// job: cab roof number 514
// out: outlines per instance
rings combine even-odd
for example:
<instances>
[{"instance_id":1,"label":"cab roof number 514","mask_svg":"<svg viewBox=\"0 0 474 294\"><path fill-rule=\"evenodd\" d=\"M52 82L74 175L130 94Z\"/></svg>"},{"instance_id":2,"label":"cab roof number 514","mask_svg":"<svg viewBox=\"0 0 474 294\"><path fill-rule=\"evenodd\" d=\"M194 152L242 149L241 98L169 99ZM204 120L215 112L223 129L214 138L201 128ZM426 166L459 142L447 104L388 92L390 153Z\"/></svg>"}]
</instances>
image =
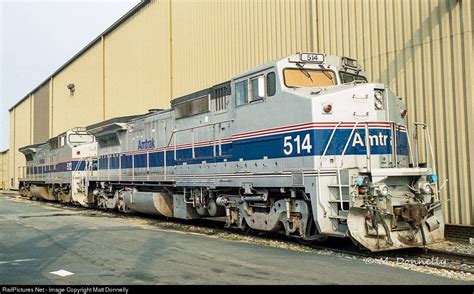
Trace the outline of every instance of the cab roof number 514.
<instances>
[{"instance_id":1,"label":"cab roof number 514","mask_svg":"<svg viewBox=\"0 0 474 294\"><path fill-rule=\"evenodd\" d=\"M306 53L301 53L300 56L300 60L303 62L307 62L322 63L324 60L324 54Z\"/></svg>"}]
</instances>

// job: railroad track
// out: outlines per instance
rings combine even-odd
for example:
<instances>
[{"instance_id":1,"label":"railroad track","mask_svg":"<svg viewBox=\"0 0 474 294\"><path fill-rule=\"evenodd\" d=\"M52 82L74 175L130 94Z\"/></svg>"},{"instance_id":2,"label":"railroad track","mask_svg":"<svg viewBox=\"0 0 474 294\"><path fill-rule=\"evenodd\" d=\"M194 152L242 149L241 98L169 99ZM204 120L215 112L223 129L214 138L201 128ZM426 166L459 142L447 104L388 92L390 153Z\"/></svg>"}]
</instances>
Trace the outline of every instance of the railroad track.
<instances>
[{"instance_id":1,"label":"railroad track","mask_svg":"<svg viewBox=\"0 0 474 294\"><path fill-rule=\"evenodd\" d=\"M453 261L465 263L470 265L474 267L474 255L464 253L456 252L450 252L441 250L433 249L428 249L427 253L424 255L429 256L427 255L431 254L438 257L442 257L448 259L453 259Z\"/></svg>"},{"instance_id":2,"label":"railroad track","mask_svg":"<svg viewBox=\"0 0 474 294\"><path fill-rule=\"evenodd\" d=\"M225 227L224 222L209 219L187 220L171 219L159 216L139 214L132 214L133 217L150 221L168 222L181 225L192 226L214 230L218 232L234 233L243 236L250 236L257 238L287 242L295 245L317 250L324 250L345 255L353 256L366 261L369 259L374 263L384 263L388 262L413 264L420 266L426 266L438 269L459 272L474 274L474 255L434 249L412 248L378 253L368 252L359 248L346 239L330 238L326 241L319 242L315 244L306 245L280 234L255 232L251 230L244 232L243 231ZM132 215L122 213L118 211L89 208L62 203L42 201L39 202L53 207L83 211L96 216L104 216L111 215L122 218L128 218ZM25 198L10 194L4 194L5 196L26 201L38 202Z\"/></svg>"},{"instance_id":3,"label":"railroad track","mask_svg":"<svg viewBox=\"0 0 474 294\"><path fill-rule=\"evenodd\" d=\"M474 256L469 254L454 252L443 251L443 250L428 249L427 252L420 256L420 258L426 258L426 259L446 261L447 266L443 265L443 263L430 265L430 266L441 269L445 269L454 271L459 272L470 273L474 275Z\"/></svg>"},{"instance_id":4,"label":"railroad track","mask_svg":"<svg viewBox=\"0 0 474 294\"><path fill-rule=\"evenodd\" d=\"M360 250L356 248L352 249L345 249L335 248L331 246L323 245L309 245L310 248L321 250L328 250L337 253L356 256L364 260L370 259L370 263L383 263L392 262L398 264L402 263L407 264L411 264L419 266L425 266L443 270L474 274L474 255L462 253L441 250L417 248L403 249L389 252L375 253Z\"/></svg>"}]
</instances>

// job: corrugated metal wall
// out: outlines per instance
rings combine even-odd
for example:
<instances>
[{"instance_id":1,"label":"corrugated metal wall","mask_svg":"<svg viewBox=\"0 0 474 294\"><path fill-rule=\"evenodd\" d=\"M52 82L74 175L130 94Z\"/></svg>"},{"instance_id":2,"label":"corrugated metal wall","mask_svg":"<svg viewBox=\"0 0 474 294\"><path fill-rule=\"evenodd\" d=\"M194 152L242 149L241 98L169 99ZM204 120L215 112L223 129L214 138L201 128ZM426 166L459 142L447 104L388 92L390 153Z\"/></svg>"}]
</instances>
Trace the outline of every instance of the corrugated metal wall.
<instances>
[{"instance_id":1,"label":"corrugated metal wall","mask_svg":"<svg viewBox=\"0 0 474 294\"><path fill-rule=\"evenodd\" d=\"M8 172L8 151L4 151L0 152L0 190L5 189L9 189L10 183Z\"/></svg>"},{"instance_id":2,"label":"corrugated metal wall","mask_svg":"<svg viewBox=\"0 0 474 294\"><path fill-rule=\"evenodd\" d=\"M229 79L233 76L254 66L300 51L316 51L356 58L366 68L371 80L387 84L408 103L410 122L425 121L429 123L440 179L450 178L442 195L446 203L445 215L447 222L458 224L474 224L474 143L473 34L473 4L470 0L229 0L152 0L50 81L50 135L54 135L71 127L120 115L142 113L153 107L167 107L170 98L177 97ZM10 168L18 159L17 148L31 137L30 131L19 118L27 114L19 108L32 102L28 99L10 113L10 150ZM87 105L95 105L88 118L63 113L64 109L74 109L76 114L83 110L67 94L66 84L74 80L78 80L77 96L85 87L91 91L84 99L94 99ZM426 160L426 153L422 151L419 156ZM88 51L94 51L92 60ZM32 116L39 113L34 109Z\"/></svg>"},{"instance_id":3,"label":"corrugated metal wall","mask_svg":"<svg viewBox=\"0 0 474 294\"><path fill-rule=\"evenodd\" d=\"M17 106L14 110L10 112L10 146L8 154L9 158L8 160L9 170L9 178L13 180L13 187L18 187L18 167L26 165L25 157L17 150L21 147L32 144L33 136L33 128L34 116L33 111L34 95L30 95L24 102ZM11 152L11 150L15 150L15 152Z\"/></svg>"},{"instance_id":4,"label":"corrugated metal wall","mask_svg":"<svg viewBox=\"0 0 474 294\"><path fill-rule=\"evenodd\" d=\"M51 112L52 120L53 120L51 137L71 128L89 125L94 123L103 119L103 108L102 57L102 45L96 44L85 53L53 78ZM72 94L67 86L74 83L75 90Z\"/></svg>"},{"instance_id":5,"label":"corrugated metal wall","mask_svg":"<svg viewBox=\"0 0 474 294\"><path fill-rule=\"evenodd\" d=\"M289 1L238 0L224 1L213 0L207 1L188 1L172 1L172 9L173 95L175 97L206 87L214 83L222 82L241 72L258 65L298 51L311 51L314 47L312 43L314 31L311 22L314 3L310 1Z\"/></svg>"},{"instance_id":6,"label":"corrugated metal wall","mask_svg":"<svg viewBox=\"0 0 474 294\"><path fill-rule=\"evenodd\" d=\"M447 200L445 214L446 220L451 223L474 224L474 122L472 114L474 113L473 65L473 24L472 19L473 5L471 0L424 0L418 1L404 0L369 1L333 0L317 0L317 50L333 54L352 56L360 61L370 75L370 80L388 84L394 92L405 100L408 106L410 123L417 122L427 122L430 127L430 133L435 149L435 158L441 182L448 178L447 189L442 192L442 199ZM420 152L421 157L426 159L426 153Z\"/></svg>"},{"instance_id":7,"label":"corrugated metal wall","mask_svg":"<svg viewBox=\"0 0 474 294\"><path fill-rule=\"evenodd\" d=\"M169 0L153 0L114 31L104 38L104 83L105 87L104 98L105 111L104 118L108 119L113 117L134 114L145 113L148 109L169 107L170 91L170 75L169 16Z\"/></svg>"},{"instance_id":8,"label":"corrugated metal wall","mask_svg":"<svg viewBox=\"0 0 474 294\"><path fill-rule=\"evenodd\" d=\"M47 83L37 90L34 94L34 103L33 107L35 115L34 114L33 129L33 143L48 141L49 137L49 106L49 98L50 94L49 83Z\"/></svg>"},{"instance_id":9,"label":"corrugated metal wall","mask_svg":"<svg viewBox=\"0 0 474 294\"><path fill-rule=\"evenodd\" d=\"M405 100L408 106L410 122L428 122L436 159L440 180L449 179L441 196L446 202L445 218L451 223L474 224L474 124L472 115L474 111L473 96L473 47L472 0L423 0L419 1L403 0L337 0L261 1L243 0L239 1L172 1L173 93L175 97L223 81L248 68L299 51L317 51L337 55L345 55L358 59L367 71L371 80L388 84L394 92ZM421 161L426 161L427 154L422 149L419 153ZM421 138L422 147L426 142Z\"/></svg>"},{"instance_id":10,"label":"corrugated metal wall","mask_svg":"<svg viewBox=\"0 0 474 294\"><path fill-rule=\"evenodd\" d=\"M16 167L14 163L15 155L20 153L15 149L15 137L16 127L15 118L16 108L9 112L9 142L8 163L8 177L12 188L16 188L16 186L15 185L11 185L11 179L14 179L15 175L14 171L15 171ZM29 98L21 104L28 103Z\"/></svg>"}]
</instances>

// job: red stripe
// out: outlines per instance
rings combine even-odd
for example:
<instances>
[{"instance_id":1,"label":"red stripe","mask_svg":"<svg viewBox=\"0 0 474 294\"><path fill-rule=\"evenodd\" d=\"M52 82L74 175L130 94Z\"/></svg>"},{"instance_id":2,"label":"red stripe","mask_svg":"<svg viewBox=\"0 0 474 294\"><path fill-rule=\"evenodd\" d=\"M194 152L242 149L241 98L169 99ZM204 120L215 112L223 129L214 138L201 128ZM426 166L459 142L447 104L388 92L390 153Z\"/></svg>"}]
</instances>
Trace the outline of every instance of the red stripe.
<instances>
[{"instance_id":1,"label":"red stripe","mask_svg":"<svg viewBox=\"0 0 474 294\"><path fill-rule=\"evenodd\" d=\"M318 123L317 124L313 124L313 126L307 127L309 126L293 127L287 127L283 129L278 130L270 131L272 129L262 130L257 132L253 132L255 133L251 135L241 135L244 134L248 134L246 133L245 133L240 134L232 136L234 140L238 139L251 138L260 136L264 135L275 134L282 132L302 130L309 129L317 129L324 128L326 127L322 126ZM372 128L376 127L383 128L389 128L391 124L387 123L369 123L369 127ZM351 127L352 129L355 125L355 123L343 123L337 128L346 128ZM362 124L361 129L363 126Z\"/></svg>"},{"instance_id":2,"label":"red stripe","mask_svg":"<svg viewBox=\"0 0 474 294\"><path fill-rule=\"evenodd\" d=\"M310 122L306 123L302 123L298 124L272 128L249 132L241 133L233 136L240 136L254 134L262 132L264 132L276 130L282 130L290 128L305 126L309 125L318 126L335 126L340 122ZM368 123L370 126L375 125L379 125L390 126L390 123L382 122L370 122ZM344 122L339 126L351 126L355 125L356 122Z\"/></svg>"},{"instance_id":3,"label":"red stripe","mask_svg":"<svg viewBox=\"0 0 474 294\"><path fill-rule=\"evenodd\" d=\"M303 123L287 126L264 129L257 131L247 132L234 135L230 138L221 139L221 143L228 143L236 140L254 138L269 135L292 131L319 129L330 127L335 127L339 122L309 122L307 123ZM192 147L193 143L183 144L144 150L132 151L123 154L129 155L138 154L145 154L151 152L158 152L166 150L169 151L173 151L176 149L180 149ZM371 128L390 128L392 124L384 122L368 122L368 126ZM218 140L214 141L209 140L194 143L194 147L201 147L220 142ZM342 122L337 129L343 129L352 128L355 126L356 122ZM398 126L401 131L406 130L406 126ZM364 123L361 121L361 125L358 129L364 127Z\"/></svg>"}]
</instances>

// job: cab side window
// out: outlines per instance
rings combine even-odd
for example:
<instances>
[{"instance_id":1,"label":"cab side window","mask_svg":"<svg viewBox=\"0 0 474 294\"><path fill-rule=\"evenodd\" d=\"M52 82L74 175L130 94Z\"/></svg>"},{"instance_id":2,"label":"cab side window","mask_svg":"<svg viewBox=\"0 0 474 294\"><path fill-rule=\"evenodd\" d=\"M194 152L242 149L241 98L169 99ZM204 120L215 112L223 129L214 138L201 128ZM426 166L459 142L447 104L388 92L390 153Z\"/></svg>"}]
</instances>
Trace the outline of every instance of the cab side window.
<instances>
[{"instance_id":1,"label":"cab side window","mask_svg":"<svg viewBox=\"0 0 474 294\"><path fill-rule=\"evenodd\" d=\"M275 95L276 91L276 77L274 72L271 72L267 74L266 79L266 86L267 96L270 97Z\"/></svg>"},{"instance_id":2,"label":"cab side window","mask_svg":"<svg viewBox=\"0 0 474 294\"><path fill-rule=\"evenodd\" d=\"M235 84L235 90L236 104L237 106L245 104L248 102L248 84L247 80L245 80Z\"/></svg>"},{"instance_id":3,"label":"cab side window","mask_svg":"<svg viewBox=\"0 0 474 294\"><path fill-rule=\"evenodd\" d=\"M256 77L251 79L251 101L254 101L263 99L264 98L259 96L259 92L258 87L259 77Z\"/></svg>"},{"instance_id":4,"label":"cab side window","mask_svg":"<svg viewBox=\"0 0 474 294\"><path fill-rule=\"evenodd\" d=\"M235 92L236 106L244 105L245 104L263 100L267 97L275 96L276 92L276 76L275 72L269 72L266 74L260 73L245 80L235 83Z\"/></svg>"}]
</instances>

